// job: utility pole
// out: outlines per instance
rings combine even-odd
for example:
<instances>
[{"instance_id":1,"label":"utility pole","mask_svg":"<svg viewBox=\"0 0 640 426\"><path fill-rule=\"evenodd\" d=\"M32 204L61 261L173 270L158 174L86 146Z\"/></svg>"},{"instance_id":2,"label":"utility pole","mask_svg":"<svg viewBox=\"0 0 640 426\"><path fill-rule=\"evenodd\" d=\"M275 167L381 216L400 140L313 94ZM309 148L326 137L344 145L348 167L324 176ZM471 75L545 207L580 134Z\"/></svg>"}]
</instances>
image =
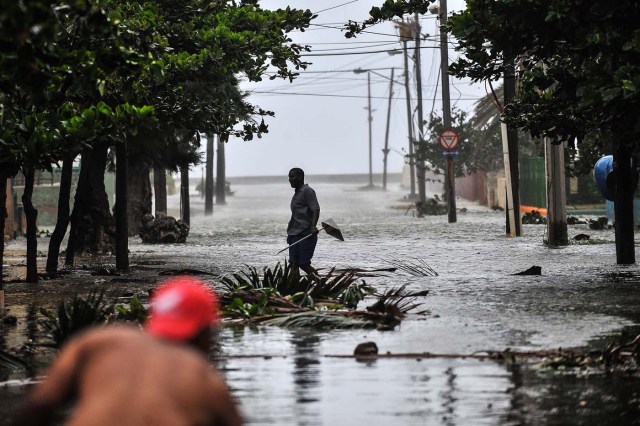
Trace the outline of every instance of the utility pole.
<instances>
[{"instance_id":1,"label":"utility pole","mask_svg":"<svg viewBox=\"0 0 640 426\"><path fill-rule=\"evenodd\" d=\"M424 123L422 99L421 63L420 48L421 38L421 34L419 22L419 15L416 11L415 16L415 53L416 73L418 121L418 139L416 152L417 156L416 160L419 200L420 203L426 203L426 190L425 186L426 180L426 170L424 156L424 136L423 129Z\"/></svg>"},{"instance_id":2,"label":"utility pole","mask_svg":"<svg viewBox=\"0 0 640 426\"><path fill-rule=\"evenodd\" d=\"M383 190L387 190L387 159L389 151L388 144L390 124L390 119L391 107L393 92L394 72L394 68L391 68L391 73L389 89L389 94L388 107L386 127L385 138L385 145L383 151Z\"/></svg>"},{"instance_id":3,"label":"utility pole","mask_svg":"<svg viewBox=\"0 0 640 426\"><path fill-rule=\"evenodd\" d=\"M568 244L565 184L565 168L563 148L563 144L553 144L547 137L544 141L545 151L545 167L547 187L547 222L548 246L563 246Z\"/></svg>"},{"instance_id":4,"label":"utility pole","mask_svg":"<svg viewBox=\"0 0 640 426\"><path fill-rule=\"evenodd\" d=\"M447 19L447 0L440 0L440 41L442 88L443 106L443 122L445 130L451 130L451 114L449 85L448 62L448 48L447 35L444 29ZM445 193L447 197L448 217L448 222L453 223L457 222L455 191L455 171L453 161L454 155L446 155Z\"/></svg>"},{"instance_id":5,"label":"utility pole","mask_svg":"<svg viewBox=\"0 0 640 426\"><path fill-rule=\"evenodd\" d=\"M369 187L371 188L373 187L372 168L372 120L371 97L370 72L367 73L368 81L368 119L369 141Z\"/></svg>"},{"instance_id":6,"label":"utility pole","mask_svg":"<svg viewBox=\"0 0 640 426\"><path fill-rule=\"evenodd\" d=\"M409 157L410 185L410 200L416 200L416 191L415 184L416 180L413 133L413 127L411 105L411 93L409 83L408 51L407 42L412 38L411 31L412 27L410 23L402 21L403 22L397 22L400 32L400 36L403 46L404 68L404 81L406 100L407 119L408 131Z\"/></svg>"}]
</instances>

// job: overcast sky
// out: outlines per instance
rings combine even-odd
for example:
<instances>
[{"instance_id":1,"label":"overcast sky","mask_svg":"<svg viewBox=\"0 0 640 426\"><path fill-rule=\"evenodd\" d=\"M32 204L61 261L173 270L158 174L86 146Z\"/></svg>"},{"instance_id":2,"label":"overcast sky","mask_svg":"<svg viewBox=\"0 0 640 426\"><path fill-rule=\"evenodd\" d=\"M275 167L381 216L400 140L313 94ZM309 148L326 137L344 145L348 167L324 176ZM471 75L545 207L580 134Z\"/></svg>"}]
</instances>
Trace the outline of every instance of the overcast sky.
<instances>
[{"instance_id":1,"label":"overcast sky","mask_svg":"<svg viewBox=\"0 0 640 426\"><path fill-rule=\"evenodd\" d=\"M368 12L372 6L382 4L382 0L344 0L304 1L265 0L260 3L266 8L290 7L304 9L309 8L318 15L308 31L291 34L295 42L310 45L313 51L304 58L313 64L292 83L281 80L242 84L242 88L251 92L250 102L275 112L275 117L268 119L269 133L250 142L232 138L226 146L227 176L286 175L291 167L302 167L307 174L336 174L369 173L369 138L367 118L367 73L356 74L352 71L359 68L375 70L371 73L372 133L372 161L374 173L381 173L383 168L383 150L385 139L391 67L396 68L390 117L388 173L400 173L404 162L403 155L408 150L406 99L403 83L403 55L389 55L387 51L402 48L395 25L389 22L376 25L354 39L346 39L341 29L348 20L362 21L368 17ZM439 69L440 63L438 22L435 15L421 16L422 34L430 35L423 41L422 58L423 104L425 119L432 109L440 113L442 106ZM483 93L477 85L450 78L451 105L468 110ZM465 0L448 0L449 13L465 8ZM414 62L409 59L410 81L414 86L412 92L415 97ZM456 54L451 47L449 56L452 60ZM417 107L414 97L411 108Z\"/></svg>"}]
</instances>

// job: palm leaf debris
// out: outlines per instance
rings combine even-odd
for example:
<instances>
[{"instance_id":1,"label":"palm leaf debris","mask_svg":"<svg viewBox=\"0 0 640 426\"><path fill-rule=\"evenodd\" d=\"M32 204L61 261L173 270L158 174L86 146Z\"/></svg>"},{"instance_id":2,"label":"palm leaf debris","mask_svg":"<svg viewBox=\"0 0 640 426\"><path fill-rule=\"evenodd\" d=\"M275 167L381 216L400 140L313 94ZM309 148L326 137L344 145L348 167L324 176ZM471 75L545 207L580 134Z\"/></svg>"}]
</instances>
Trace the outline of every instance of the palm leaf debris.
<instances>
[{"instance_id":1,"label":"palm leaf debris","mask_svg":"<svg viewBox=\"0 0 640 426\"><path fill-rule=\"evenodd\" d=\"M384 262L391 263L395 267L397 271L404 273L411 276L430 276L434 277L440 275L422 259L400 259L386 256L384 259L380 258L378 259Z\"/></svg>"},{"instance_id":2,"label":"palm leaf debris","mask_svg":"<svg viewBox=\"0 0 640 426\"><path fill-rule=\"evenodd\" d=\"M408 292L405 286L391 289L380 295L375 295L373 288L369 286L352 271L348 270L339 271L333 268L325 274L319 274L312 277L292 277L290 266L286 263L279 263L273 268L265 267L261 272L255 267L223 277L221 282L227 291L221 295L225 317L244 323L271 325L278 325L284 327L308 327L325 329L340 328L377 328L381 330L393 330L408 313L419 305L416 300L427 295L429 291ZM357 310L357 305L367 297L372 295L379 299L364 310Z\"/></svg>"}]
</instances>

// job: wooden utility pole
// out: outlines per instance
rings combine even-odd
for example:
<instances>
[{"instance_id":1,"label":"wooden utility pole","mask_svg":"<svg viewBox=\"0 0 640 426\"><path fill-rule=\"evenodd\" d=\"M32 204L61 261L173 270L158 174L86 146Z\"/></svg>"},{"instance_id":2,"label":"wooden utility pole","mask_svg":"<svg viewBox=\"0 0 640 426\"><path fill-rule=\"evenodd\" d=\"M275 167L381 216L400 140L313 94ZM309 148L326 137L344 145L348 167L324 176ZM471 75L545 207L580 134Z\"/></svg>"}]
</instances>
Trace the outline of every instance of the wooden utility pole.
<instances>
[{"instance_id":1,"label":"wooden utility pole","mask_svg":"<svg viewBox=\"0 0 640 426\"><path fill-rule=\"evenodd\" d=\"M225 154L225 143L218 136L217 150L218 154L217 158L216 177L216 204L221 205L226 204L226 174L225 161L226 163Z\"/></svg>"},{"instance_id":2,"label":"wooden utility pole","mask_svg":"<svg viewBox=\"0 0 640 426\"><path fill-rule=\"evenodd\" d=\"M369 158L369 187L373 187L372 166L372 124L373 116L372 118L371 97L371 90L370 77L371 73L369 72L367 73L368 89L368 108L367 106L368 114L368 128Z\"/></svg>"},{"instance_id":3,"label":"wooden utility pole","mask_svg":"<svg viewBox=\"0 0 640 426\"><path fill-rule=\"evenodd\" d=\"M447 19L447 0L440 0L440 42L441 64L443 115L443 124L445 130L451 130L451 114L448 67L448 48L447 35L444 29ZM445 193L447 198L448 216L448 222L453 223L457 222L455 187L455 180L454 155L446 155Z\"/></svg>"},{"instance_id":4,"label":"wooden utility pole","mask_svg":"<svg viewBox=\"0 0 640 426\"><path fill-rule=\"evenodd\" d=\"M553 144L547 137L544 141L545 151L545 167L547 187L547 224L548 246L561 246L568 245L568 236L567 225L565 177L564 148L562 144Z\"/></svg>"},{"instance_id":5,"label":"wooden utility pole","mask_svg":"<svg viewBox=\"0 0 640 426\"><path fill-rule=\"evenodd\" d=\"M418 124L418 140L416 149L418 192L418 201L421 203L426 203L426 169L424 157L425 146L424 135L423 129L424 123L422 97L421 62L420 48L421 38L421 34L419 22L419 15L416 11L415 16L415 52L416 74L417 96Z\"/></svg>"},{"instance_id":6,"label":"wooden utility pole","mask_svg":"<svg viewBox=\"0 0 640 426\"><path fill-rule=\"evenodd\" d=\"M408 130L408 160L410 179L410 200L416 200L416 190L415 186L416 178L414 149L413 126L411 102L411 93L409 83L408 49L407 42L413 38L412 31L414 27L410 22L405 22L404 20L400 22L396 22L400 33L400 39L403 45L404 73L404 81L406 101L407 120Z\"/></svg>"},{"instance_id":7,"label":"wooden utility pole","mask_svg":"<svg viewBox=\"0 0 640 426\"><path fill-rule=\"evenodd\" d=\"M387 190L387 159L389 151L388 145L390 125L390 120L391 108L393 92L394 72L394 68L391 68L391 74L389 88L389 93L388 106L386 127L385 136L385 143L383 151L383 190Z\"/></svg>"},{"instance_id":8,"label":"wooden utility pole","mask_svg":"<svg viewBox=\"0 0 640 426\"><path fill-rule=\"evenodd\" d=\"M405 68L404 76L406 99L407 118L408 126L409 162L410 180L410 198L415 201L416 195L416 181L415 160L414 149L413 126L411 107L411 96L409 84L408 52L407 47L407 40L403 39L404 68Z\"/></svg>"},{"instance_id":9,"label":"wooden utility pole","mask_svg":"<svg viewBox=\"0 0 640 426\"><path fill-rule=\"evenodd\" d=\"M205 216L213 215L213 201L214 189L213 174L214 146L215 135L209 132L206 136L207 140L206 151L206 166L204 192L205 190Z\"/></svg>"}]
</instances>

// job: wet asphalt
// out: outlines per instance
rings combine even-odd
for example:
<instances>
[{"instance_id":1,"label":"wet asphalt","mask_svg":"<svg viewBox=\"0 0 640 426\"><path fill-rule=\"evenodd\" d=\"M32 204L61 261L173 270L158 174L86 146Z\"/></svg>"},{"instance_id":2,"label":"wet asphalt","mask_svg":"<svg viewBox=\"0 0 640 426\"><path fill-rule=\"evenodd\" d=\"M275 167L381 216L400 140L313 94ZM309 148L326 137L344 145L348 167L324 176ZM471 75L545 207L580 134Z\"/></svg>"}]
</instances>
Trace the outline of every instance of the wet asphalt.
<instances>
[{"instance_id":1,"label":"wet asphalt","mask_svg":"<svg viewBox=\"0 0 640 426\"><path fill-rule=\"evenodd\" d=\"M387 425L569 425L640 424L640 394L637 377L590 371L559 372L536 368L533 364L512 364L463 356L491 351L535 351L562 348L599 348L637 330L640 298L640 272L637 265L616 266L613 229L591 230L586 223L569 226L569 238L582 233L590 235L589 243L574 242L563 248L546 247L544 225L523 225L522 237L505 236L505 213L459 199L457 223L447 223L447 215L418 218L405 198L408 191L392 180L387 191L362 191L367 180L342 182L309 178L308 183L316 190L321 207L321 221L331 217L340 227L346 241L342 242L321 233L314 260L315 268L385 268L390 266L428 264L439 276L419 276L399 271L364 279L379 291L404 285L410 290L430 290L428 295L418 300L420 306L393 331L349 330L320 331L266 327L225 326L220 334L214 363L221 369L238 401L248 425ZM284 261L285 234L291 190L285 178L235 182L226 205L215 205L213 216L203 216L203 199L192 195L192 226L187 244L152 246L130 239L131 263L140 266L136 282L112 284L109 277L95 277L86 272L65 283L44 283L27 288L25 283L7 284L7 304L19 318L18 327L3 329L2 349L17 348L28 336L27 315L32 304L50 304L77 291L111 284L112 294L142 294L162 278L157 270L188 268L208 273L204 277L218 287L220 277L251 265L260 268ZM455 357L381 359L365 362L339 356L351 354L358 342L375 341L381 353L421 353L462 355ZM0 413L8 413L25 392L25 385L0 388ZM512 275L535 265L542 267L540 276ZM24 378L24 374L4 373L1 380ZM177 198L173 195L168 202L176 215ZM108 257L85 262L110 262ZM20 241L8 245L18 251Z\"/></svg>"}]
</instances>

